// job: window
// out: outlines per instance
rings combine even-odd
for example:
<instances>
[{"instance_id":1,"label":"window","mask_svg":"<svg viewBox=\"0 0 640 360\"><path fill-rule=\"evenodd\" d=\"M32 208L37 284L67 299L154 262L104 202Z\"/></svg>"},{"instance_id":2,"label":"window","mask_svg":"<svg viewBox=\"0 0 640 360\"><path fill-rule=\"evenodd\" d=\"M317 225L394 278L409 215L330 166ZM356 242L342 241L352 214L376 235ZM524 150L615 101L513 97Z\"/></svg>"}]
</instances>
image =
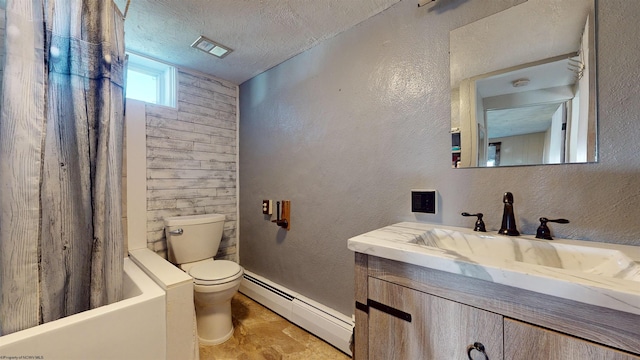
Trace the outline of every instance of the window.
<instances>
[{"instance_id":1,"label":"window","mask_svg":"<svg viewBox=\"0 0 640 360\"><path fill-rule=\"evenodd\" d=\"M175 67L139 55L127 52L128 62L126 92L126 97L150 103L172 107L175 107L176 90L175 79Z\"/></svg>"}]
</instances>

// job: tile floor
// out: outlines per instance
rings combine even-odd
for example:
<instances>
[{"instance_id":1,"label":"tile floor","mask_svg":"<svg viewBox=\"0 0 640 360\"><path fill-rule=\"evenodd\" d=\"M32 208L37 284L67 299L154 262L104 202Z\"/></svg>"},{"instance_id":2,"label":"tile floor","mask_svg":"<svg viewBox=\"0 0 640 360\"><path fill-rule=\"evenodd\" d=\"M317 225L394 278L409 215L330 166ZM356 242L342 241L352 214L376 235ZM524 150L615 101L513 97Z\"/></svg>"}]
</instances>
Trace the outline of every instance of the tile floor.
<instances>
[{"instance_id":1,"label":"tile floor","mask_svg":"<svg viewBox=\"0 0 640 360\"><path fill-rule=\"evenodd\" d=\"M347 355L257 303L242 294L238 293L232 300L233 323L235 328L233 337L223 344L212 346L200 346L200 360L346 360L351 358Z\"/></svg>"}]
</instances>

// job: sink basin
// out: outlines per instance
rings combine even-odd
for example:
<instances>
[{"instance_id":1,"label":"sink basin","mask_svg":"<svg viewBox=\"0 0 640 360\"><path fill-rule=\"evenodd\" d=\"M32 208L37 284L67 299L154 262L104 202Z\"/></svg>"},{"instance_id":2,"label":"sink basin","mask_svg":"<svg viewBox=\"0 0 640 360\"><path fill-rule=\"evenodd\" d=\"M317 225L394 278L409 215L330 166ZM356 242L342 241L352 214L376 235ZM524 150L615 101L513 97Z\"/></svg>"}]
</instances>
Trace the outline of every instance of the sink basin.
<instances>
[{"instance_id":1,"label":"sink basin","mask_svg":"<svg viewBox=\"0 0 640 360\"><path fill-rule=\"evenodd\" d=\"M458 255L478 257L490 259L499 259L503 261L513 261L536 265L576 271L591 274L615 278L640 281L640 266L622 252L617 250L566 244L543 240L514 237L477 233L468 233L447 229L434 228L409 241L420 246L436 248L452 252Z\"/></svg>"},{"instance_id":2,"label":"sink basin","mask_svg":"<svg viewBox=\"0 0 640 360\"><path fill-rule=\"evenodd\" d=\"M522 289L640 315L640 247L575 240L560 239L549 241L527 236L512 237L490 233L475 232L469 229L423 223L403 222L378 229L349 239L347 248L356 252L501 284Z\"/></svg>"}]
</instances>

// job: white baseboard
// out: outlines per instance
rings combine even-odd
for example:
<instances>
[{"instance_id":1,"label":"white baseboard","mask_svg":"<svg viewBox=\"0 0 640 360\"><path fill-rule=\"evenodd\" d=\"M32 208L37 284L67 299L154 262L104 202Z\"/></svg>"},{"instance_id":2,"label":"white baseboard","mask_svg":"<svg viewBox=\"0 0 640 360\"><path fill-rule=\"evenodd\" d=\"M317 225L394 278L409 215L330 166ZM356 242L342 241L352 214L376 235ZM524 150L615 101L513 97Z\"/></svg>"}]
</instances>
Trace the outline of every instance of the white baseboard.
<instances>
[{"instance_id":1,"label":"white baseboard","mask_svg":"<svg viewBox=\"0 0 640 360\"><path fill-rule=\"evenodd\" d=\"M263 305L276 313L332 345L347 354L352 355L349 346L353 328L353 323L352 319L319 303L298 294L255 274L245 270L245 274L240 287L240 292Z\"/></svg>"}]
</instances>

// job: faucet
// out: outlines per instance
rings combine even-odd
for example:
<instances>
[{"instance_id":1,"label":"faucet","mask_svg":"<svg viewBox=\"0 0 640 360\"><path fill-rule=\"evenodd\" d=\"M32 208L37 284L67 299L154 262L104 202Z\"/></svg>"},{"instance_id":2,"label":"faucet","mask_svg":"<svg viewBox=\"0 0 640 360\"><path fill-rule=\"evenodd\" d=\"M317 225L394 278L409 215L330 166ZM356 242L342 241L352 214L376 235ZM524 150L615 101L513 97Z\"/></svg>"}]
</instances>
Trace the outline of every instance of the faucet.
<instances>
[{"instance_id":1,"label":"faucet","mask_svg":"<svg viewBox=\"0 0 640 360\"><path fill-rule=\"evenodd\" d=\"M519 236L520 234L516 228L516 224L515 217L513 209L513 194L510 192L505 192L503 198L504 208L501 228L498 232L499 234L513 236Z\"/></svg>"},{"instance_id":2,"label":"faucet","mask_svg":"<svg viewBox=\"0 0 640 360\"><path fill-rule=\"evenodd\" d=\"M482 232L486 232L486 228L484 223L483 220L483 213L469 214L471 213L466 212L462 212L461 215L466 217L475 216L477 217L477 220L475 224L474 231Z\"/></svg>"},{"instance_id":3,"label":"faucet","mask_svg":"<svg viewBox=\"0 0 640 360\"><path fill-rule=\"evenodd\" d=\"M540 219L539 217L540 225L537 230L536 237L536 238L549 240L553 240L550 230L547 225L547 222L553 222L558 223L565 224L569 223L569 220L565 219L550 219L543 217L541 217Z\"/></svg>"}]
</instances>

